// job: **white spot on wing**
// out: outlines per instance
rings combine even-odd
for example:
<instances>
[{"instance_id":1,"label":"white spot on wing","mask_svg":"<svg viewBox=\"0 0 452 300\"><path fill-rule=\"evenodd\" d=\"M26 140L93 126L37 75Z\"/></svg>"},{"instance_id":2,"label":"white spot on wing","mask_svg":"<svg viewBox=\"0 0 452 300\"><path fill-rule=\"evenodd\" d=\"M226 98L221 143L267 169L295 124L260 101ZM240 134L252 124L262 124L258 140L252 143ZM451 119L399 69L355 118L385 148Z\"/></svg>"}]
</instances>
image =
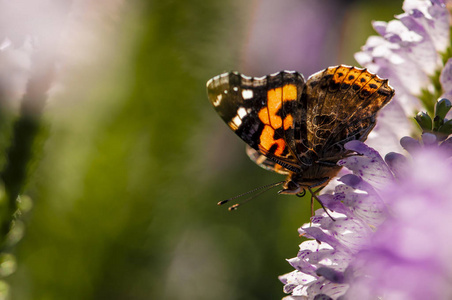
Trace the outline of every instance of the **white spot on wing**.
<instances>
[{"instance_id":1,"label":"white spot on wing","mask_svg":"<svg viewBox=\"0 0 452 300\"><path fill-rule=\"evenodd\" d=\"M213 103L214 106L216 107L220 105L221 103L221 101L223 96L222 94L218 94L216 99Z\"/></svg>"},{"instance_id":2,"label":"white spot on wing","mask_svg":"<svg viewBox=\"0 0 452 300\"><path fill-rule=\"evenodd\" d=\"M260 155L256 160L256 162L259 166L261 164L267 159L264 155Z\"/></svg>"},{"instance_id":3,"label":"white spot on wing","mask_svg":"<svg viewBox=\"0 0 452 300\"><path fill-rule=\"evenodd\" d=\"M237 92L238 91L238 87L233 87L233 90Z\"/></svg>"},{"instance_id":4,"label":"white spot on wing","mask_svg":"<svg viewBox=\"0 0 452 300\"><path fill-rule=\"evenodd\" d=\"M237 128L240 127L241 123L242 125L242 121L238 115L236 116L232 119L232 123L234 123L235 124Z\"/></svg>"},{"instance_id":5,"label":"white spot on wing","mask_svg":"<svg viewBox=\"0 0 452 300\"><path fill-rule=\"evenodd\" d=\"M242 96L244 100L248 100L253 98L253 91L249 89L246 89L242 90Z\"/></svg>"},{"instance_id":6,"label":"white spot on wing","mask_svg":"<svg viewBox=\"0 0 452 300\"><path fill-rule=\"evenodd\" d=\"M213 78L209 80L208 80L206 84L207 87L209 87L212 83L214 80L214 78Z\"/></svg>"},{"instance_id":7,"label":"white spot on wing","mask_svg":"<svg viewBox=\"0 0 452 300\"><path fill-rule=\"evenodd\" d=\"M247 115L247 112L245 108L244 107L240 107L237 111L237 114L240 118L241 119Z\"/></svg>"}]
</instances>

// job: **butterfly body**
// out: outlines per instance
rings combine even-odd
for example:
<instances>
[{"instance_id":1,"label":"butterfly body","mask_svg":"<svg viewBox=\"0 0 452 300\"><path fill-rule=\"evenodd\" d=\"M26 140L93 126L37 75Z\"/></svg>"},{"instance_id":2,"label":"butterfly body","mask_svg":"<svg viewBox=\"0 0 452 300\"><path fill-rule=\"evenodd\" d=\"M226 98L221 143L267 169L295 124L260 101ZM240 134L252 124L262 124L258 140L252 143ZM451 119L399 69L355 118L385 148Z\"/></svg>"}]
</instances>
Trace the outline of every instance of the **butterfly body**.
<instances>
[{"instance_id":1,"label":"butterfly body","mask_svg":"<svg viewBox=\"0 0 452 300\"><path fill-rule=\"evenodd\" d=\"M209 80L207 84L208 97L219 115L238 136L247 143L247 154L257 164L264 168L287 176L281 194L298 194L307 189L324 187L342 168L335 163L351 153L343 147L348 142L354 140L364 141L375 125L378 111L390 101L395 91L389 86L387 81L364 69L341 65L328 68L312 75L306 81L301 73L290 71L284 71L262 77L250 77L234 72L224 73Z\"/></svg>"}]
</instances>

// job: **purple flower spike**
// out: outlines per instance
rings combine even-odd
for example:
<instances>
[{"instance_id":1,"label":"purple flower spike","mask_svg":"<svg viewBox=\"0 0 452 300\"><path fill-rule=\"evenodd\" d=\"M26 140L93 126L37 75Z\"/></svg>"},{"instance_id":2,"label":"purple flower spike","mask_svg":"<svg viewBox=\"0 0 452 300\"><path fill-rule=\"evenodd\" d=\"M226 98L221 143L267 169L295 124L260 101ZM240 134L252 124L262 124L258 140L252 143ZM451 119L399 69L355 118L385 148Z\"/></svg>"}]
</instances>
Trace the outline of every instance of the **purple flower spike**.
<instances>
[{"instance_id":1,"label":"purple flower spike","mask_svg":"<svg viewBox=\"0 0 452 300\"><path fill-rule=\"evenodd\" d=\"M335 222L319 210L312 225L307 223L299 229L299 233L310 239L300 244L298 255L288 261L296 270L279 278L285 283L285 291L300 299L313 299L317 296L332 299L395 299L448 299L452 297L451 265L447 263L452 256L452 243L449 238L452 225L452 207L450 178L452 178L452 166L449 159L450 155L440 147L427 145L414 151L410 159L394 153L387 156L387 160L399 176L395 179L388 166L374 150L358 142L347 144L348 149L352 149L363 156L347 158L343 165L350 167L354 174L348 174L340 178L341 185L336 186L333 195L323 195L322 199L340 203L341 212L333 212ZM368 169L381 171L377 178L385 178L384 181L372 181L373 173Z\"/></svg>"},{"instance_id":2,"label":"purple flower spike","mask_svg":"<svg viewBox=\"0 0 452 300\"><path fill-rule=\"evenodd\" d=\"M311 295L323 295L336 299L347 291L349 283L345 281L345 273L357 252L370 243L375 227L381 224L387 216L386 208L375 187L394 179L389 168L377 152L360 142L353 142L346 144L347 149L355 151L363 156L348 157L342 161L343 165L350 169L355 174L348 174L340 178L341 184L335 187L334 195L321 195L321 199L330 209L338 206L339 210L333 212L335 222L325 215L324 210L317 210L311 224L305 224L299 230L300 234L311 239L301 243L298 255L288 261L296 270L280 277L281 281L285 283L284 291L290 293L294 296L307 297L301 299L315 299Z\"/></svg>"},{"instance_id":3,"label":"purple flower spike","mask_svg":"<svg viewBox=\"0 0 452 300\"><path fill-rule=\"evenodd\" d=\"M367 143L383 154L393 151L398 152L402 151L398 142L402 137L410 134L416 130L410 119L413 111L422 111L422 102L419 98L423 90L432 90L433 86L431 79L435 72L442 69L440 80L445 97L452 95L452 60L443 67L442 55L450 45L450 39L449 26L451 17L444 1L418 0L405 0L403 6L404 13L397 16L395 20L388 22L377 21L373 23L374 28L380 36L372 36L368 38L366 45L362 47L362 51L355 54L356 60L362 65L382 77L387 78L396 91L394 98L380 113L379 121L373 132L369 136Z\"/></svg>"},{"instance_id":4,"label":"purple flower spike","mask_svg":"<svg viewBox=\"0 0 452 300\"><path fill-rule=\"evenodd\" d=\"M373 235L371 243L357 253L356 258L349 266L353 274L348 280L350 287L346 294L345 299L373 299L377 296L384 295L383 299L452 299L452 287L450 277L452 270L452 265L448 262L452 256L452 244L449 237L452 226L452 220L450 216L452 212L452 187L449 182L452 177L452 169L448 159L448 155L436 148L426 147L414 154L411 162L406 164L407 172L407 177L389 185L382 195L388 201L391 211L386 220Z\"/></svg>"},{"instance_id":5,"label":"purple flower spike","mask_svg":"<svg viewBox=\"0 0 452 300\"><path fill-rule=\"evenodd\" d=\"M407 158L406 157L402 155L397 153L391 152L386 155L385 158L386 163L387 163L391 170L394 174L396 178L406 178L408 172L405 166L407 162Z\"/></svg>"},{"instance_id":6,"label":"purple flower spike","mask_svg":"<svg viewBox=\"0 0 452 300\"><path fill-rule=\"evenodd\" d=\"M411 137L405 136L400 140L400 143L403 148L410 153L411 153L419 149L420 149L421 145L417 140Z\"/></svg>"},{"instance_id":7,"label":"purple flower spike","mask_svg":"<svg viewBox=\"0 0 452 300\"><path fill-rule=\"evenodd\" d=\"M388 79L397 92L395 98L380 112L378 124L369 136L368 141L372 148L359 141L351 141L344 146L352 155L339 161L339 165L352 172L339 178L333 192L318 197L330 211L334 221L319 209L309 224L305 224L297 231L308 240L301 243L297 256L287 261L295 270L280 277L289 299L317 300L322 299L344 300L452 299L452 244L451 239L452 217L452 137L444 140L426 132L417 140L407 136L415 130L411 119L413 112L422 108L422 101L418 98L422 91L433 91L438 84L431 81L435 74L439 74L444 97L452 97L452 59L443 66L442 55L450 45L449 27L451 16L443 0L405 0L403 6L404 13L389 22L374 22L373 26L380 36L370 36L361 52L356 54L356 59L364 66ZM411 154L407 157L394 152L402 152ZM379 153L386 154L384 161Z\"/></svg>"},{"instance_id":8,"label":"purple flower spike","mask_svg":"<svg viewBox=\"0 0 452 300\"><path fill-rule=\"evenodd\" d=\"M452 138L449 138L447 139L441 143L439 147L443 152L447 153L449 157L452 156Z\"/></svg>"},{"instance_id":9,"label":"purple flower spike","mask_svg":"<svg viewBox=\"0 0 452 300\"><path fill-rule=\"evenodd\" d=\"M441 97L444 98L452 98L452 59L449 59L443 69L440 76L440 82L444 92Z\"/></svg>"},{"instance_id":10,"label":"purple flower spike","mask_svg":"<svg viewBox=\"0 0 452 300\"><path fill-rule=\"evenodd\" d=\"M378 152L359 141L351 141L345 145L345 149L355 151L362 156L353 156L339 161L338 164L346 167L356 175L360 176L367 182L372 184L374 188L379 189L385 186L385 185L394 178L388 167L380 156Z\"/></svg>"}]
</instances>

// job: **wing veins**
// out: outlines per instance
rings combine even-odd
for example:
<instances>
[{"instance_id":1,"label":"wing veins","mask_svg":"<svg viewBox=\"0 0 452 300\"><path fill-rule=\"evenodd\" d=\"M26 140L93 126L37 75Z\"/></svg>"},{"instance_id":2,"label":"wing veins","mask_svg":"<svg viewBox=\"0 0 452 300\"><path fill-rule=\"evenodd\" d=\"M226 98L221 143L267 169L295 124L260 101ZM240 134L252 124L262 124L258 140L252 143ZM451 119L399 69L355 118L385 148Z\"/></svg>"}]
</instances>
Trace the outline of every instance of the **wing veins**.
<instances>
[{"instance_id":1,"label":"wing veins","mask_svg":"<svg viewBox=\"0 0 452 300\"><path fill-rule=\"evenodd\" d=\"M290 153L295 159L295 160L280 159L278 156L272 155L272 160L278 163L275 159L279 160L285 163L290 163L291 166L295 167L299 170L302 170L293 162L297 161L300 165L304 165L303 164L298 156L288 141L286 134L286 130L283 130L284 136L281 136L277 131L278 128L275 128L271 120L270 110L268 106L268 97L267 100L267 113L270 126L274 131L275 135L282 139L287 147ZM284 72L280 72L281 80L281 93L280 97L281 105L281 111L285 113L284 106L283 95L284 97L284 86L283 82L284 82L283 78ZM269 85L270 79L269 81L270 74L267 77L267 90L270 90ZM265 151L267 154L262 153L269 158L270 152ZM282 126L284 126L284 118L280 118L282 119ZM284 165L280 164L281 166L285 167ZM295 124L292 125L295 127ZM299 99L295 100L298 101ZM297 88L298 90L298 85Z\"/></svg>"}]
</instances>

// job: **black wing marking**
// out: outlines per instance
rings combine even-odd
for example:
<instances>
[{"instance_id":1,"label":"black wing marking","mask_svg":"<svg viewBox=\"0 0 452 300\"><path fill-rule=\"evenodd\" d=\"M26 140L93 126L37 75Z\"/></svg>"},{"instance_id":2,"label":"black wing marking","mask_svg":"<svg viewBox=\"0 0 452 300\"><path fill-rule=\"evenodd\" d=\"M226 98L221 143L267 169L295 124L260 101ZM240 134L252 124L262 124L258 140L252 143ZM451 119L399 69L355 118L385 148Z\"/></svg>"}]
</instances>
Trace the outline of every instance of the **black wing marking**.
<instances>
[{"instance_id":1,"label":"black wing marking","mask_svg":"<svg viewBox=\"0 0 452 300\"><path fill-rule=\"evenodd\" d=\"M388 85L387 81L366 70L367 69L343 66L332 67L312 75L307 82L306 89L308 112L307 127L309 144L317 153L320 158L332 156L339 157L345 153L343 145L350 140L359 140L364 141L375 125L377 112L389 102L394 94L394 90Z\"/></svg>"},{"instance_id":2,"label":"black wing marking","mask_svg":"<svg viewBox=\"0 0 452 300\"><path fill-rule=\"evenodd\" d=\"M299 171L299 162L296 154L294 137L300 113L298 111L298 101L304 87L304 80L302 75L296 72L283 71L268 76L256 78L245 76L235 72L225 73L215 77L208 81L207 88L209 99L218 113L233 131L252 148L277 163L294 171Z\"/></svg>"}]
</instances>

